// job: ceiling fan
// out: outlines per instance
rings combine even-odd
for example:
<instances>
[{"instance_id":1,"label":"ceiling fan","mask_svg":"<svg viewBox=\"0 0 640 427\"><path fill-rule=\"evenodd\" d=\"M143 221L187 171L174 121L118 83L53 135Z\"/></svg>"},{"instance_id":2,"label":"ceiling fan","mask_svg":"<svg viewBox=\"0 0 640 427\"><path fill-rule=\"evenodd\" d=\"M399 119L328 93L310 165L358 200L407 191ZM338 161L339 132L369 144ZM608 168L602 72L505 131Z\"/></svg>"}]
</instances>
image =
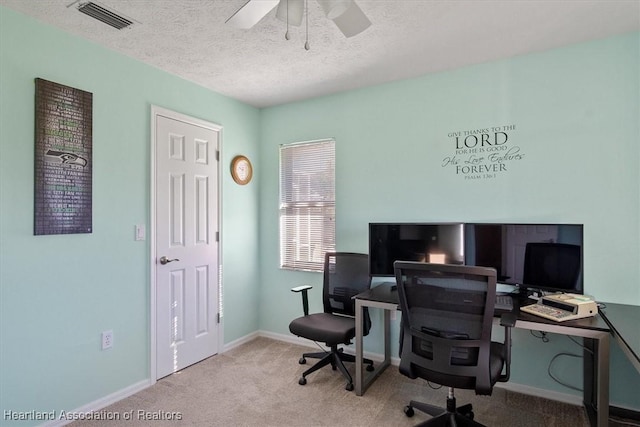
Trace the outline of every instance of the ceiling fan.
<instances>
[{"instance_id":1,"label":"ceiling fan","mask_svg":"<svg viewBox=\"0 0 640 427\"><path fill-rule=\"evenodd\" d=\"M290 25L299 26L302 22L308 0L249 0L225 22L242 29L249 29L256 24L277 5L276 17ZM370 21L354 0L316 0L320 5L328 18L332 20L340 30L347 38L355 36L365 30L371 25ZM288 33L284 36L288 39Z\"/></svg>"}]
</instances>

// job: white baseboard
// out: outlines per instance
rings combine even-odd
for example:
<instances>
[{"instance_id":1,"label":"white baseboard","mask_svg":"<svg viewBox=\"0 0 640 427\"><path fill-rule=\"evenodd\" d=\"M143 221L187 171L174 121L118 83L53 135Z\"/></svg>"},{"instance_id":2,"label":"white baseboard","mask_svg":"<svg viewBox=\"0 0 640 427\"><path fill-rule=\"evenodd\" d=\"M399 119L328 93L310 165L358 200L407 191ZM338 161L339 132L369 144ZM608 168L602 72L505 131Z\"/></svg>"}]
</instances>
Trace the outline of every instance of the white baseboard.
<instances>
[{"instance_id":1,"label":"white baseboard","mask_svg":"<svg viewBox=\"0 0 640 427\"><path fill-rule=\"evenodd\" d=\"M44 423L41 427L60 427L68 424L73 421L72 417L97 412L113 404L153 385L156 382L149 379L146 379L101 398L75 409L67 411L64 413L68 418L58 419L63 415L57 411L55 420ZM223 347L222 352L228 351L260 336L267 336L267 334L262 334L258 332L254 332L229 343ZM283 336L268 336L271 338L284 341ZM300 344L304 340L300 340Z\"/></svg>"},{"instance_id":2,"label":"white baseboard","mask_svg":"<svg viewBox=\"0 0 640 427\"><path fill-rule=\"evenodd\" d=\"M226 352L241 345L250 341L260 336L259 332L254 332L252 333L247 335L239 338L223 346L222 351L222 353Z\"/></svg>"},{"instance_id":3,"label":"white baseboard","mask_svg":"<svg viewBox=\"0 0 640 427\"><path fill-rule=\"evenodd\" d=\"M89 414L93 412L97 412L106 407L147 388L152 385L152 381L147 379L131 385L111 394L96 400L73 410L65 411L66 418L58 419L64 415L58 411L55 421L48 422L42 425L44 427L57 427L66 425L72 422L74 416L81 416L84 414Z\"/></svg>"}]
</instances>

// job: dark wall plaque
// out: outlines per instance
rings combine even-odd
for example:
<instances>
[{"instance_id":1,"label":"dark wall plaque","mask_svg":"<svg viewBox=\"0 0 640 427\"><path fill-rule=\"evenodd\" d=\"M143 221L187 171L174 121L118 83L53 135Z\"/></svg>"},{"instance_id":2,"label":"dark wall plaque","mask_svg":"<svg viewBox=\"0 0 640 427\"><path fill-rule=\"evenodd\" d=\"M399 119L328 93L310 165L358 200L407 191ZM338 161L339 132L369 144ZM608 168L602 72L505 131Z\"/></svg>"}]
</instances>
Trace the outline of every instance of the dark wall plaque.
<instances>
[{"instance_id":1,"label":"dark wall plaque","mask_svg":"<svg viewBox=\"0 0 640 427\"><path fill-rule=\"evenodd\" d=\"M92 93L37 78L35 96L35 202L34 235L92 233Z\"/></svg>"}]
</instances>

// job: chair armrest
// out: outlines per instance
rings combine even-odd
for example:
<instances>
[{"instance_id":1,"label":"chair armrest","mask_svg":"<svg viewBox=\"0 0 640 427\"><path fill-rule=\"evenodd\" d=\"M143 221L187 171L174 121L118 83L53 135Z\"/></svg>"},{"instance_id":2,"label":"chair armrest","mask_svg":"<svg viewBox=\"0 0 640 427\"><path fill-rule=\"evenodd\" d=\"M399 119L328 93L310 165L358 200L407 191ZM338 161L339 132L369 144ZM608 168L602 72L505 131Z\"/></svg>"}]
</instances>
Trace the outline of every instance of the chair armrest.
<instances>
[{"instance_id":1,"label":"chair armrest","mask_svg":"<svg viewBox=\"0 0 640 427\"><path fill-rule=\"evenodd\" d=\"M510 313L505 313L501 315L500 320L500 325L502 326L509 327L514 327L516 322L516 316L514 313L508 312Z\"/></svg>"},{"instance_id":2,"label":"chair armrest","mask_svg":"<svg viewBox=\"0 0 640 427\"><path fill-rule=\"evenodd\" d=\"M302 296L303 310L305 316L309 315L308 296L308 290L312 288L312 286L310 285L300 285L302 286L295 287L290 290L293 292L302 292Z\"/></svg>"},{"instance_id":3,"label":"chair armrest","mask_svg":"<svg viewBox=\"0 0 640 427\"><path fill-rule=\"evenodd\" d=\"M504 374L500 375L498 379L499 382L505 382L509 380L510 376L511 348L511 328L515 326L516 320L516 314L509 312L501 315L500 321L500 325L504 327L504 358L505 370Z\"/></svg>"}]
</instances>

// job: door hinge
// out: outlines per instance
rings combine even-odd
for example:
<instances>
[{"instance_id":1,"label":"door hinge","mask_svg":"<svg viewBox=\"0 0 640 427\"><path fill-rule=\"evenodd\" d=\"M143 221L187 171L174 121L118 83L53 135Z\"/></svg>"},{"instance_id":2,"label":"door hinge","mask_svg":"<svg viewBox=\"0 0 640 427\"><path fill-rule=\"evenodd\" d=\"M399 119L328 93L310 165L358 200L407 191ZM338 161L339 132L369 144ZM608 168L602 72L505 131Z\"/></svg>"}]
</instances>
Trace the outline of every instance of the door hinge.
<instances>
[{"instance_id":1,"label":"door hinge","mask_svg":"<svg viewBox=\"0 0 640 427\"><path fill-rule=\"evenodd\" d=\"M219 242L219 231L216 232L216 236L215 239L216 237L216 242Z\"/></svg>"},{"instance_id":2,"label":"door hinge","mask_svg":"<svg viewBox=\"0 0 640 427\"><path fill-rule=\"evenodd\" d=\"M216 150L216 161L219 161L220 159L220 151L218 150Z\"/></svg>"},{"instance_id":3,"label":"door hinge","mask_svg":"<svg viewBox=\"0 0 640 427\"><path fill-rule=\"evenodd\" d=\"M220 313L217 313L217 323L220 324Z\"/></svg>"}]
</instances>

